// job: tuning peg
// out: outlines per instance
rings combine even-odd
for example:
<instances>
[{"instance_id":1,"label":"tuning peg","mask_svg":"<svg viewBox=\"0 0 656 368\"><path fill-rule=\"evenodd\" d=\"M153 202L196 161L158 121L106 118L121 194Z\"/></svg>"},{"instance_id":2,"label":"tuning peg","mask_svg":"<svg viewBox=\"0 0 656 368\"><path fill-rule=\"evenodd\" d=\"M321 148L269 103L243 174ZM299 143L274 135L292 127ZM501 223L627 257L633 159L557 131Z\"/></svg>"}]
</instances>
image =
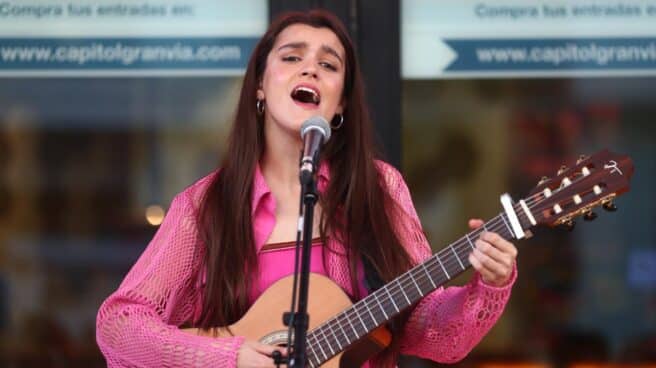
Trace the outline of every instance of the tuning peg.
<instances>
[{"instance_id":1,"label":"tuning peg","mask_svg":"<svg viewBox=\"0 0 656 368\"><path fill-rule=\"evenodd\" d=\"M611 212L615 212L617 210L617 206L611 201L607 201L602 204L602 208L607 211Z\"/></svg>"},{"instance_id":2,"label":"tuning peg","mask_svg":"<svg viewBox=\"0 0 656 368\"><path fill-rule=\"evenodd\" d=\"M562 228L570 232L573 230L576 224L577 223L573 220L568 220L561 225Z\"/></svg>"},{"instance_id":3,"label":"tuning peg","mask_svg":"<svg viewBox=\"0 0 656 368\"><path fill-rule=\"evenodd\" d=\"M591 221L597 218L597 214L592 211L589 211L585 213L583 217L585 221Z\"/></svg>"},{"instance_id":4,"label":"tuning peg","mask_svg":"<svg viewBox=\"0 0 656 368\"><path fill-rule=\"evenodd\" d=\"M586 160L587 158L588 160L588 156L584 155L580 155L576 162L577 165Z\"/></svg>"},{"instance_id":5,"label":"tuning peg","mask_svg":"<svg viewBox=\"0 0 656 368\"><path fill-rule=\"evenodd\" d=\"M538 183L537 186L540 186L550 180L547 176L543 176Z\"/></svg>"},{"instance_id":6,"label":"tuning peg","mask_svg":"<svg viewBox=\"0 0 656 368\"><path fill-rule=\"evenodd\" d=\"M567 166L563 165L559 168L559 169L557 173L557 175L561 175L563 173L567 170Z\"/></svg>"}]
</instances>

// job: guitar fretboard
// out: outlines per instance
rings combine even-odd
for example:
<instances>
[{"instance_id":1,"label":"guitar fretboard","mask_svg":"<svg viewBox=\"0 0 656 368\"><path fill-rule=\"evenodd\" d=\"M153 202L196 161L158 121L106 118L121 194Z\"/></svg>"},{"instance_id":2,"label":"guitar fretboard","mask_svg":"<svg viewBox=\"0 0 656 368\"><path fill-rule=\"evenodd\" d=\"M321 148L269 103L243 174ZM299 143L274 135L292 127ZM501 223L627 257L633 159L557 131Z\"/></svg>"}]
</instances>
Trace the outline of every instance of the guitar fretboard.
<instances>
[{"instance_id":1,"label":"guitar fretboard","mask_svg":"<svg viewBox=\"0 0 656 368\"><path fill-rule=\"evenodd\" d=\"M403 274L316 328L308 332L307 338L308 354L308 364L312 367L317 367L348 347L410 306L454 277L460 274L471 266L468 260L469 253L475 248L474 242L482 232L487 230L495 232L507 239L514 237L509 222L505 214L501 213L481 226L435 254L422 263Z\"/></svg>"}]
</instances>

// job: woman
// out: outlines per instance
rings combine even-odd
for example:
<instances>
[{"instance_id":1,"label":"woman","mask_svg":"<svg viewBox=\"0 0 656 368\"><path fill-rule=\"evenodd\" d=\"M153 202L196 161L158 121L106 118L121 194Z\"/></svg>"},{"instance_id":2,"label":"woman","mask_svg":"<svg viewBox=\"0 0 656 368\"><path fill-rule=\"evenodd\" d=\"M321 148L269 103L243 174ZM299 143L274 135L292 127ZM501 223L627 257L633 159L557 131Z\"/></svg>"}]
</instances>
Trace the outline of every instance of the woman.
<instances>
[{"instance_id":1,"label":"woman","mask_svg":"<svg viewBox=\"0 0 656 368\"><path fill-rule=\"evenodd\" d=\"M240 319L263 290L277 279L293 272L293 249L276 254L278 262L271 262L268 246L295 240L299 199L298 158L302 143L299 137L300 124L310 117L320 115L332 123L332 137L323 149L323 161L317 176L320 199L315 211L314 237L320 246L313 247L313 272L326 274L356 301L369 292L362 261L368 262L367 280L372 273L387 282L431 255L402 176L389 165L374 159L371 125L364 102L363 85L352 43L341 23L330 13L318 11L286 14L273 22L254 50L245 75L227 154L220 168L176 196L161 227L117 291L104 302L97 317L97 340L110 366L185 366L274 367L270 356L274 348L242 337L212 337L211 327L230 325ZM397 353L412 354L442 362L452 362L463 358L497 320L508 298L515 275L516 247L493 233L483 233L469 259L477 272L471 283L461 288L439 289L425 297L411 312L396 319L393 342L375 366L392 365ZM481 220L470 220L470 227L481 226Z\"/></svg>"}]
</instances>

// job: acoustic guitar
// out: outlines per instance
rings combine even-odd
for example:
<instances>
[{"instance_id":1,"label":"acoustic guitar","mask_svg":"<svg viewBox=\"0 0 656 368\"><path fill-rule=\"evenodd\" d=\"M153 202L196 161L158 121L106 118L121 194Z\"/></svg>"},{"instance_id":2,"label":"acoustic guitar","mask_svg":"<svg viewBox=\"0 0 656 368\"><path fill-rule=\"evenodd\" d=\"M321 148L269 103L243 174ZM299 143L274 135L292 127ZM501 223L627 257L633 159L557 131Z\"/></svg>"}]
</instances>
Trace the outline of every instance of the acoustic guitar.
<instances>
[{"instance_id":1,"label":"acoustic guitar","mask_svg":"<svg viewBox=\"0 0 656 368\"><path fill-rule=\"evenodd\" d=\"M307 363L309 367L359 367L370 357L388 345L391 339L388 331L381 327L393 317L448 281L469 268L468 256L474 247L474 241L483 230L493 231L507 239L519 239L531 237L530 229L537 225L573 227L575 217L582 215L585 220L593 220L596 216L592 210L595 206L601 206L608 211L615 211L614 198L629 190L629 180L634 170L632 161L628 156L618 155L605 150L588 157L581 156L573 168L561 167L556 177L551 179L544 177L527 197L514 203L507 194L501 196L503 211L479 228L471 232L354 304L338 285L324 276L312 274L310 278L308 309L310 321L307 337ZM273 345L283 345L287 343L288 328L283 325L281 316L288 310L293 284L293 275L278 281L263 293L240 321L226 328L217 328L218 336L245 336L250 339Z\"/></svg>"}]
</instances>

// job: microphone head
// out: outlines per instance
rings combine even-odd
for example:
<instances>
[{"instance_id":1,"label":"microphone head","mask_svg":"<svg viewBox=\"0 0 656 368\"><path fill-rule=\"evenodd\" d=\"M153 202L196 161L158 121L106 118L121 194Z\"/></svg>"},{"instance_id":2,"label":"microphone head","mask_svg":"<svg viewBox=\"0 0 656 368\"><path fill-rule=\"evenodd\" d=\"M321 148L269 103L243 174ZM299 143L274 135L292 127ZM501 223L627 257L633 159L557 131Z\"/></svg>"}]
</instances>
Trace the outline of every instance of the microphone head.
<instances>
[{"instance_id":1,"label":"microphone head","mask_svg":"<svg viewBox=\"0 0 656 368\"><path fill-rule=\"evenodd\" d=\"M328 141L331 135L331 130L329 125L327 121L321 116L313 116L305 121L301 126L300 131L301 139L304 139L305 135L312 130L317 130L322 134L324 143Z\"/></svg>"}]
</instances>

